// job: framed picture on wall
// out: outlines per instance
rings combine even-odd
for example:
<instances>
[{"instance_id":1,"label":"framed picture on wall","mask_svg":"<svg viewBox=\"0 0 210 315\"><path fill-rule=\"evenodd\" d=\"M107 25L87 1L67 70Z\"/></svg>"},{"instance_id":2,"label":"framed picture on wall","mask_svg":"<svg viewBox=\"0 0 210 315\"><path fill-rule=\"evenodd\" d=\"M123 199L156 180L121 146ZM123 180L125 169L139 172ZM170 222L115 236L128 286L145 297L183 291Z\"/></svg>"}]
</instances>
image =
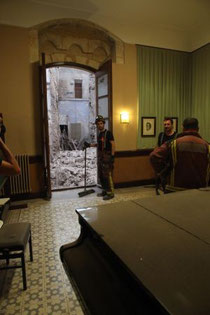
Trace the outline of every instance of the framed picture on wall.
<instances>
[{"instance_id":1,"label":"framed picture on wall","mask_svg":"<svg viewBox=\"0 0 210 315\"><path fill-rule=\"evenodd\" d=\"M156 133L156 117L142 117L141 120L141 136L144 137L155 137Z\"/></svg>"},{"instance_id":2,"label":"framed picture on wall","mask_svg":"<svg viewBox=\"0 0 210 315\"><path fill-rule=\"evenodd\" d=\"M171 117L172 121L173 119L173 123L174 131L177 132L178 132L178 117Z\"/></svg>"}]
</instances>

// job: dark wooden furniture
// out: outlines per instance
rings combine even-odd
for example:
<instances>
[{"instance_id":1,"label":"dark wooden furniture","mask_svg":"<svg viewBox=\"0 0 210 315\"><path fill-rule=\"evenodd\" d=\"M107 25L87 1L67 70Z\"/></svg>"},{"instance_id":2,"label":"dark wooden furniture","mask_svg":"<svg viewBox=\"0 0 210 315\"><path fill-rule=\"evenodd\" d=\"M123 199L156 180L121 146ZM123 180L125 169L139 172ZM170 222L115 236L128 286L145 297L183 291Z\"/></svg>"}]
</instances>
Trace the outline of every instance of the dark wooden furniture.
<instances>
[{"instance_id":1,"label":"dark wooden furniture","mask_svg":"<svg viewBox=\"0 0 210 315\"><path fill-rule=\"evenodd\" d=\"M210 285L210 191L193 190L187 191L129 201L75 210L78 214L81 227L81 235L76 242L62 246L60 250L61 259L65 269L81 298L87 314L98 315L113 314L156 314L191 315L206 314L210 313L209 283Z\"/></svg>"},{"instance_id":2,"label":"dark wooden furniture","mask_svg":"<svg viewBox=\"0 0 210 315\"><path fill-rule=\"evenodd\" d=\"M10 198L0 198L0 220L4 220L3 221L6 219L7 215L10 205ZM4 187L7 181L7 177L2 175L0 175L0 195L3 196L4 194Z\"/></svg>"},{"instance_id":3,"label":"dark wooden furniture","mask_svg":"<svg viewBox=\"0 0 210 315\"><path fill-rule=\"evenodd\" d=\"M6 266L0 267L0 270L20 268L22 269L23 289L26 290L27 288L26 274L25 261L25 251L27 243L29 242L30 260L33 261L32 245L31 232L31 223L10 223L8 224L4 224L0 229L0 260L6 260ZM9 260L15 258L20 258L22 262L18 265L9 265Z\"/></svg>"},{"instance_id":4,"label":"dark wooden furniture","mask_svg":"<svg viewBox=\"0 0 210 315\"><path fill-rule=\"evenodd\" d=\"M5 221L6 218L9 210L10 204L10 198L0 198L0 220Z\"/></svg>"}]
</instances>

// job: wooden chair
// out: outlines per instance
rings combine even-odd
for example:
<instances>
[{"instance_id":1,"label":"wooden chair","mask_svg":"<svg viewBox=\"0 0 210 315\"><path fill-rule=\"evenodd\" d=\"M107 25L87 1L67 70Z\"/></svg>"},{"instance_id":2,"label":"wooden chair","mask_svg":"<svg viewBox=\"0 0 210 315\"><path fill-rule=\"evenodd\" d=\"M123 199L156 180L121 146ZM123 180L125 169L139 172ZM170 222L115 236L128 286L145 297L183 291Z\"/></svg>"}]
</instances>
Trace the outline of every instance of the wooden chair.
<instances>
[{"instance_id":1,"label":"wooden chair","mask_svg":"<svg viewBox=\"0 0 210 315\"><path fill-rule=\"evenodd\" d=\"M0 270L18 268L22 268L23 289L26 290L27 288L26 274L25 263L25 251L27 243L29 242L30 257L30 261L33 261L32 245L31 230L31 223L9 223L3 225L0 229L0 260L6 260L6 266L0 267ZM21 264L12 266L8 264L10 260L14 258L21 258Z\"/></svg>"}]
</instances>

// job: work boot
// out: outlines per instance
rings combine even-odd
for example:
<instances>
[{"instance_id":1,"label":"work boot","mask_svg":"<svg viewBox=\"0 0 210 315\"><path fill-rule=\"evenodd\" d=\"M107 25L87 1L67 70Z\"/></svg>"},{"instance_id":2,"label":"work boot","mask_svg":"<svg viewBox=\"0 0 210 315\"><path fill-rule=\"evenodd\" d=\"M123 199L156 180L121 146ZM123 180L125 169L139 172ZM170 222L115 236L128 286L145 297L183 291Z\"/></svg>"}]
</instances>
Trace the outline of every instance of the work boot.
<instances>
[{"instance_id":1,"label":"work boot","mask_svg":"<svg viewBox=\"0 0 210 315\"><path fill-rule=\"evenodd\" d=\"M97 194L98 197L102 197L106 196L106 191L104 190L102 190L102 192Z\"/></svg>"},{"instance_id":2,"label":"work boot","mask_svg":"<svg viewBox=\"0 0 210 315\"><path fill-rule=\"evenodd\" d=\"M114 194L106 194L103 198L103 200L109 200L113 198L114 198Z\"/></svg>"}]
</instances>

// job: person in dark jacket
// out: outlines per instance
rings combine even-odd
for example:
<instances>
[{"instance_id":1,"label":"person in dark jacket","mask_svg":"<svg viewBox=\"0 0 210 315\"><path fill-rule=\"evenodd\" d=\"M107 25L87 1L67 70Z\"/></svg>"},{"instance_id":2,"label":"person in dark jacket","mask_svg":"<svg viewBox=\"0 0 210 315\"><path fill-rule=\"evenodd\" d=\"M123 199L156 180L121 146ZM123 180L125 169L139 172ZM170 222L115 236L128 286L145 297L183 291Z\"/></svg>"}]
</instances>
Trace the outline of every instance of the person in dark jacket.
<instances>
[{"instance_id":1,"label":"person in dark jacket","mask_svg":"<svg viewBox=\"0 0 210 315\"><path fill-rule=\"evenodd\" d=\"M103 116L99 115L96 118L95 123L99 132L97 142L97 144L91 144L87 142L84 143L84 146L87 147L91 146L92 147L97 146L98 152L98 174L99 178L102 188L102 192L96 195L103 198L103 200L108 200L114 198L114 188L112 176L113 171L114 167L114 162L115 146L114 137L111 131L105 129L105 120Z\"/></svg>"},{"instance_id":2,"label":"person in dark jacket","mask_svg":"<svg viewBox=\"0 0 210 315\"><path fill-rule=\"evenodd\" d=\"M176 136L176 131L174 131L173 123L173 119L169 118L170 117L165 117L164 120L164 132L160 132L159 136L158 137L158 146L160 146L164 143L168 141L169 141L173 140Z\"/></svg>"},{"instance_id":3,"label":"person in dark jacket","mask_svg":"<svg viewBox=\"0 0 210 315\"><path fill-rule=\"evenodd\" d=\"M114 166L114 159L115 147L114 138L112 132L106 129L105 128L105 121L103 117L104 116L99 115L98 117L97 115L95 122L99 131L97 144L98 150L98 173L100 181L102 188L102 193L98 194L98 196L103 196L103 200L108 200L113 198L114 196L114 187L113 183L112 174Z\"/></svg>"},{"instance_id":4,"label":"person in dark jacket","mask_svg":"<svg viewBox=\"0 0 210 315\"><path fill-rule=\"evenodd\" d=\"M167 187L168 189L173 191L187 189L199 188L208 186L209 180L209 172L210 170L209 165L210 161L209 144L204 140L202 138L198 132L199 128L197 118L186 118L183 122L183 132L179 134L175 140L165 143L159 147L155 148L153 152L150 155L150 161L158 177L159 176L166 177L168 174Z\"/></svg>"}]
</instances>

